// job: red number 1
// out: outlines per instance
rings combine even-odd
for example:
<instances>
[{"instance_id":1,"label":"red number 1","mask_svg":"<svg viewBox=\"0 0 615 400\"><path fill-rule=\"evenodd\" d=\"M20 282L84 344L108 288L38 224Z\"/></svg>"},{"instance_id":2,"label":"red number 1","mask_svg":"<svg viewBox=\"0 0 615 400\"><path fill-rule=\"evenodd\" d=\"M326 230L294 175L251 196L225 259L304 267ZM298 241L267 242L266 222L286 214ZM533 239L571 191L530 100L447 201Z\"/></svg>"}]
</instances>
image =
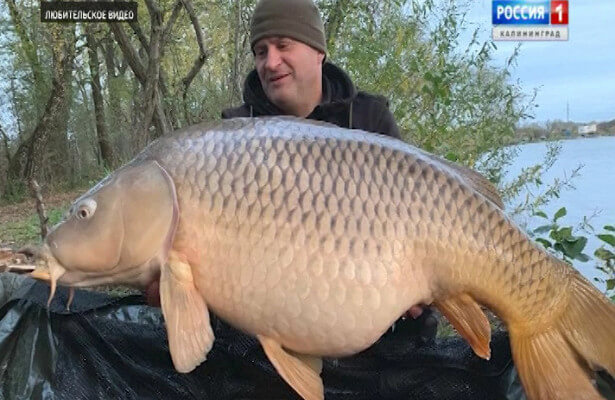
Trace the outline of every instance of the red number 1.
<instances>
[{"instance_id":1,"label":"red number 1","mask_svg":"<svg viewBox=\"0 0 615 400\"><path fill-rule=\"evenodd\" d=\"M568 0L552 0L551 3L551 25L568 25Z\"/></svg>"}]
</instances>

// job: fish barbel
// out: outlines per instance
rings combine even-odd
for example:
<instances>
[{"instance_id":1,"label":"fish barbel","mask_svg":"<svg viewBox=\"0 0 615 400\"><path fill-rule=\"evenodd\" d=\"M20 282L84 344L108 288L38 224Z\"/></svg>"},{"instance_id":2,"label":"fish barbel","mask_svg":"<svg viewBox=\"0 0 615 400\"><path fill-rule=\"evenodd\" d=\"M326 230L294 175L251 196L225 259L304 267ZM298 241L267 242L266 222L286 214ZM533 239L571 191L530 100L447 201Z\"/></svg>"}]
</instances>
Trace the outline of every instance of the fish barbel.
<instances>
[{"instance_id":1,"label":"fish barbel","mask_svg":"<svg viewBox=\"0 0 615 400\"><path fill-rule=\"evenodd\" d=\"M492 186L476 173L419 150L403 142L375 134L291 118L233 119L194 126L153 142L135 158L75 201L64 220L49 233L40 254L45 263L32 276L50 280L51 285L86 286L115 283L145 286L160 276L160 294L172 361L179 372L188 372L204 361L215 339L209 322L208 309L238 328L257 337L278 373L305 399L322 399L321 356L348 356L371 346L411 305L434 303L480 356L489 359L490 326L479 304L488 307L504 321L509 331L514 361L530 399L600 399L589 378L590 369L602 368L615 376L615 305L565 262L556 259L535 243L506 216Z\"/></svg>"}]
</instances>

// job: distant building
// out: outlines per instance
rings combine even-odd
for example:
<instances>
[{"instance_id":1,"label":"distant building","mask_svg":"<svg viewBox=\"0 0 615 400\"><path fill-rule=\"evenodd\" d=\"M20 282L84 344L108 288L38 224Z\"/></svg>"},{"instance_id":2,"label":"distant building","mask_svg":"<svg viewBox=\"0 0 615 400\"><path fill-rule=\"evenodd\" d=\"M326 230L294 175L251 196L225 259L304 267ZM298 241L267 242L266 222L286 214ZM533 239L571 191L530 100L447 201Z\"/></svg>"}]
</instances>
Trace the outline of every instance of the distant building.
<instances>
[{"instance_id":1,"label":"distant building","mask_svg":"<svg viewBox=\"0 0 615 400\"><path fill-rule=\"evenodd\" d=\"M597 124L588 124L590 125L585 125L579 126L578 131L580 135L585 135L595 133L597 132Z\"/></svg>"}]
</instances>

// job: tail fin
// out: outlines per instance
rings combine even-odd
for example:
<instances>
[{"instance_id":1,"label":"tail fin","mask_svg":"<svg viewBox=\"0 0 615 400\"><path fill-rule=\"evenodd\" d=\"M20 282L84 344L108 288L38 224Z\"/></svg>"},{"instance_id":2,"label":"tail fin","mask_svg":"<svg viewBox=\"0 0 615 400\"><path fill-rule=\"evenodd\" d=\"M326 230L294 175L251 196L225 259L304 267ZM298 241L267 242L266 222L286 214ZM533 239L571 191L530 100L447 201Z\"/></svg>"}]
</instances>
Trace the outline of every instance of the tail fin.
<instances>
[{"instance_id":1,"label":"tail fin","mask_svg":"<svg viewBox=\"0 0 615 400\"><path fill-rule=\"evenodd\" d=\"M510 329L511 343L514 360L528 397L533 400L570 399L598 399L602 398L593 386L589 378L589 370L603 368L615 377L615 304L611 302L586 280L579 275L573 274L568 306L555 324L549 330L536 334L526 334Z\"/></svg>"}]
</instances>

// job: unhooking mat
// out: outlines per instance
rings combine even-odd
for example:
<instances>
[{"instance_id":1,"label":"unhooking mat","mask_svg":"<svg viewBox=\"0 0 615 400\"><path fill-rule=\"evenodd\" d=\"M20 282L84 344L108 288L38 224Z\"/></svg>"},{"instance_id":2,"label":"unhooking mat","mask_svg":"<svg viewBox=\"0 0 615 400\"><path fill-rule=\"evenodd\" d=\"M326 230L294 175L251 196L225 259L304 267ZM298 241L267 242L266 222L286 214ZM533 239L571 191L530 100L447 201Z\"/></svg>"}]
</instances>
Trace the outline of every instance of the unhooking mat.
<instances>
[{"instance_id":1,"label":"unhooking mat","mask_svg":"<svg viewBox=\"0 0 615 400\"><path fill-rule=\"evenodd\" d=\"M298 399L297 395L279 376L266 358L258 342L211 316L216 339L207 361L188 374L179 374L174 370L170 357L160 309L147 306L141 296L116 298L100 293L77 290L70 311L66 311L67 290L61 287L48 310L46 306L49 289L45 284L11 274L0 274L0 399L198 399L202 400L251 399ZM484 361L474 355L468 345L458 338L442 339L427 345L419 343L408 330L412 329L411 322L396 324L396 329L390 330L374 345L362 353L344 359L325 359L322 373L326 399L350 400L375 399L460 399L495 399L520 400L525 398L512 364L506 333L496 333L492 340L492 360Z\"/></svg>"}]
</instances>

